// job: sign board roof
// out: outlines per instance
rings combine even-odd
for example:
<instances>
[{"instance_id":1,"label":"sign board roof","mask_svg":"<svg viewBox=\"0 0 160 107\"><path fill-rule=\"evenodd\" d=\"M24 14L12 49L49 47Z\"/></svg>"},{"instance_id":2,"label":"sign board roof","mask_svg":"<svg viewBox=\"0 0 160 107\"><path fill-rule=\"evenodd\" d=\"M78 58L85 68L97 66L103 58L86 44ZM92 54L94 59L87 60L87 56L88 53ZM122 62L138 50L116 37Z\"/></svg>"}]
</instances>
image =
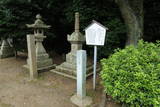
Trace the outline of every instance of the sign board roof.
<instances>
[{"instance_id":1,"label":"sign board roof","mask_svg":"<svg viewBox=\"0 0 160 107\"><path fill-rule=\"evenodd\" d=\"M106 29L107 30L109 29L107 28L101 24L94 20L93 21L85 30L86 40L87 45L104 45L106 33Z\"/></svg>"}]
</instances>

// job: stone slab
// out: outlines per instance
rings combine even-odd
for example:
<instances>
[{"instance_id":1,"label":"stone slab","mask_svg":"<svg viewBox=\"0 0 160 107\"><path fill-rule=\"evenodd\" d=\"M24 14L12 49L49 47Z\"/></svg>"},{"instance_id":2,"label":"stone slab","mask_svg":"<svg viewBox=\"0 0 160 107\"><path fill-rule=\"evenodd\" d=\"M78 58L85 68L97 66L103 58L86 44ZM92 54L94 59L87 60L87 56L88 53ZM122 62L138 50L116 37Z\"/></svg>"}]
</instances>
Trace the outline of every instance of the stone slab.
<instances>
[{"instance_id":1,"label":"stone slab","mask_svg":"<svg viewBox=\"0 0 160 107\"><path fill-rule=\"evenodd\" d=\"M53 69L49 71L60 75L66 77L76 80L77 79L76 75L72 75L64 72L60 72L55 69ZM89 72L91 73L87 73L86 77L88 77L94 74L92 73L94 72Z\"/></svg>"},{"instance_id":2,"label":"stone slab","mask_svg":"<svg viewBox=\"0 0 160 107\"><path fill-rule=\"evenodd\" d=\"M39 71L45 70L49 70L55 68L56 65L54 63L53 65L44 67L38 68L36 69ZM25 71L29 71L29 66L27 65L23 65L23 67Z\"/></svg>"},{"instance_id":3,"label":"stone slab","mask_svg":"<svg viewBox=\"0 0 160 107\"><path fill-rule=\"evenodd\" d=\"M55 73L62 76L76 80L77 78L77 76L67 72L72 69L64 68L63 69L59 70L61 69L51 69L50 72ZM93 68L91 65L90 68L87 68L87 71L86 78L91 77L89 76L93 75ZM99 68L97 68L97 72L98 72L102 69ZM89 70L89 73L88 71ZM72 70L72 72L73 72L73 71ZM75 72L75 71L74 70L74 72Z\"/></svg>"},{"instance_id":4,"label":"stone slab","mask_svg":"<svg viewBox=\"0 0 160 107\"><path fill-rule=\"evenodd\" d=\"M10 57L14 57L14 55L13 54L7 55L3 55L5 54L1 55L0 54L0 59L9 58Z\"/></svg>"}]
</instances>

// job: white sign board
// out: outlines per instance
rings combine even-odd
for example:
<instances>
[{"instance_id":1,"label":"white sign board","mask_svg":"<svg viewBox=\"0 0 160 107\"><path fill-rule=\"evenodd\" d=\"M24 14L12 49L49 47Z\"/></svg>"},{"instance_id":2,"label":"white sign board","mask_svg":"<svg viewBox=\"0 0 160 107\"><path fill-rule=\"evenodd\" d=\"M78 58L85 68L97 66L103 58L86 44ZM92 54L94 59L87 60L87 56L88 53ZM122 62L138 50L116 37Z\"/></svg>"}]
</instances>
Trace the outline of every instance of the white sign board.
<instances>
[{"instance_id":1,"label":"white sign board","mask_svg":"<svg viewBox=\"0 0 160 107\"><path fill-rule=\"evenodd\" d=\"M104 45L105 41L106 32L106 28L95 22L93 22L90 26L85 29L86 39L86 44L89 45Z\"/></svg>"},{"instance_id":2,"label":"white sign board","mask_svg":"<svg viewBox=\"0 0 160 107\"><path fill-rule=\"evenodd\" d=\"M109 29L99 23L93 20L92 24L89 25L85 30L86 40L86 44L89 45L94 45L94 61L93 76L93 88L95 91L96 85L95 87L96 83L96 74L97 58L97 46L103 46L105 42L106 30L107 30Z\"/></svg>"}]
</instances>

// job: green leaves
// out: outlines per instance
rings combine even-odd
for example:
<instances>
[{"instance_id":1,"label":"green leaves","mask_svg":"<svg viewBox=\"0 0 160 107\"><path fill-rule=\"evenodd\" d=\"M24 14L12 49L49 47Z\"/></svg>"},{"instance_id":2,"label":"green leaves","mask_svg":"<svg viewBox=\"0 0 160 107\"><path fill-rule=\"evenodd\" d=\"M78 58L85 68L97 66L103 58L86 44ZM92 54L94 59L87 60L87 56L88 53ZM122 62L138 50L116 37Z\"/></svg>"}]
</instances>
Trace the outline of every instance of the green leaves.
<instances>
[{"instance_id":1,"label":"green leaves","mask_svg":"<svg viewBox=\"0 0 160 107\"><path fill-rule=\"evenodd\" d=\"M148 43L141 40L136 48L133 46L129 46L122 50L117 50L116 53L111 56L107 59L103 59L101 60L102 68L101 74L102 82L105 88L106 93L112 96L113 98L114 99L131 106L137 107L139 106L156 107L160 106L160 53L160 44L158 43L154 44L152 43Z\"/></svg>"}]
</instances>

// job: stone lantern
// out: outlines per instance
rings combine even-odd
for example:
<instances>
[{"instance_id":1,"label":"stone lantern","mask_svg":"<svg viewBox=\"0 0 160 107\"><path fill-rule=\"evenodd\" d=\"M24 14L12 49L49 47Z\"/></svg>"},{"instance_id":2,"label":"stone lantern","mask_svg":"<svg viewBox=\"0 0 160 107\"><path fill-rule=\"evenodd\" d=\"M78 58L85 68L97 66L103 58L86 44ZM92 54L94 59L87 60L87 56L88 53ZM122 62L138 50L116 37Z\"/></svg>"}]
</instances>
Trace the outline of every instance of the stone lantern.
<instances>
[{"instance_id":1,"label":"stone lantern","mask_svg":"<svg viewBox=\"0 0 160 107\"><path fill-rule=\"evenodd\" d=\"M76 79L77 72L76 71L76 53L78 50L82 50L82 46L85 41L85 36L83 35L82 34L79 30L79 14L77 11L75 14L75 30L71 35L67 35L67 40L70 42L71 46L71 50L66 56L66 61L64 62L60 65L56 66L56 69L52 69L51 72L52 72L68 77L74 79ZM89 68L89 63L87 69L88 71L93 68L90 66ZM91 75L91 73L89 72L86 73L89 75Z\"/></svg>"},{"instance_id":2,"label":"stone lantern","mask_svg":"<svg viewBox=\"0 0 160 107\"><path fill-rule=\"evenodd\" d=\"M49 69L55 66L53 64L51 57L50 59L49 56L46 51L42 43L45 37L46 39L46 36L44 36L44 30L47 29L48 29L52 26L44 24L43 20L42 22L42 18L39 14L37 15L36 16L36 20L34 24L27 24L27 27L33 29L34 31L35 40L36 44L36 53L37 69L40 70ZM28 62L27 60L27 65L29 65Z\"/></svg>"},{"instance_id":3,"label":"stone lantern","mask_svg":"<svg viewBox=\"0 0 160 107\"><path fill-rule=\"evenodd\" d=\"M15 55L13 47L11 47L7 40L8 39L2 39L0 42L1 42L0 45L0 59L11 57L13 57Z\"/></svg>"}]
</instances>

